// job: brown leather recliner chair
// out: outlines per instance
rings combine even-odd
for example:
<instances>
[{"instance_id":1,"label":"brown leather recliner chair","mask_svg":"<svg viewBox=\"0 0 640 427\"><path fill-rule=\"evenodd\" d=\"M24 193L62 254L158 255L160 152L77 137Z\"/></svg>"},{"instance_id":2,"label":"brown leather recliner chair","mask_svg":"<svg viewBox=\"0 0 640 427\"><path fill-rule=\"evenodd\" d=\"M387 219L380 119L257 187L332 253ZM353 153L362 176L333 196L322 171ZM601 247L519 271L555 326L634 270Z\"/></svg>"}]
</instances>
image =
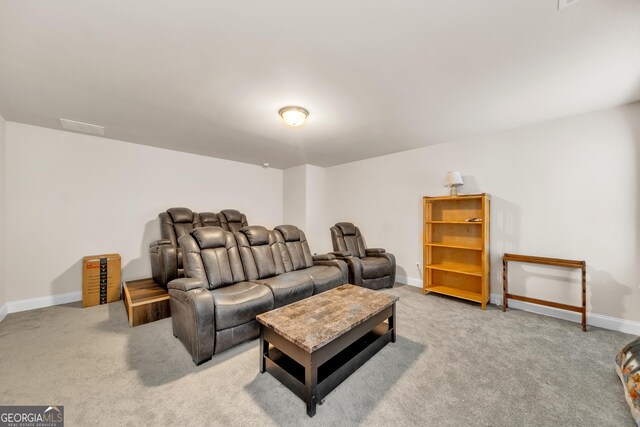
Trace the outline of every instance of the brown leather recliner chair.
<instances>
[{"instance_id":1,"label":"brown leather recliner chair","mask_svg":"<svg viewBox=\"0 0 640 427\"><path fill-rule=\"evenodd\" d=\"M150 244L150 255L152 272L152 276L155 282L165 287L172 280L184 276L183 271L182 252L178 245L178 239L182 236L187 234L193 229L201 226L200 218L198 214L187 208L181 207L175 207L159 214L160 223L161 239L155 241Z\"/></svg>"},{"instance_id":2,"label":"brown leather recliner chair","mask_svg":"<svg viewBox=\"0 0 640 427\"><path fill-rule=\"evenodd\" d=\"M354 224L347 222L341 222L330 228L334 253L337 257L347 262L349 269L349 283L372 289L390 288L394 286L395 281L396 263L394 255L381 248L366 248L366 243L358 228Z\"/></svg>"}]
</instances>

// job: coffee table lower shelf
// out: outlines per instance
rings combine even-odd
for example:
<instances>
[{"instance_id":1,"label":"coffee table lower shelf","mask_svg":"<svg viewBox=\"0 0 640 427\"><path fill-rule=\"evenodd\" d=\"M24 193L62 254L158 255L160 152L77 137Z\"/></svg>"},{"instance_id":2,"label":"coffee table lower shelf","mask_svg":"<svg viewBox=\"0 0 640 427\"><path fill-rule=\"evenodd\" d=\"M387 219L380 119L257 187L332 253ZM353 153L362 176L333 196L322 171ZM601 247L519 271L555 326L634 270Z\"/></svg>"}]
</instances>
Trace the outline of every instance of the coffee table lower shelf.
<instances>
[{"instance_id":1,"label":"coffee table lower shelf","mask_svg":"<svg viewBox=\"0 0 640 427\"><path fill-rule=\"evenodd\" d=\"M354 372L388 343L396 341L395 318L395 304L394 304L332 342L311 353L306 352L268 328L262 326L261 343L261 372L268 372L307 403L307 415L314 416L316 412L316 404L321 404L324 398Z\"/></svg>"}]
</instances>

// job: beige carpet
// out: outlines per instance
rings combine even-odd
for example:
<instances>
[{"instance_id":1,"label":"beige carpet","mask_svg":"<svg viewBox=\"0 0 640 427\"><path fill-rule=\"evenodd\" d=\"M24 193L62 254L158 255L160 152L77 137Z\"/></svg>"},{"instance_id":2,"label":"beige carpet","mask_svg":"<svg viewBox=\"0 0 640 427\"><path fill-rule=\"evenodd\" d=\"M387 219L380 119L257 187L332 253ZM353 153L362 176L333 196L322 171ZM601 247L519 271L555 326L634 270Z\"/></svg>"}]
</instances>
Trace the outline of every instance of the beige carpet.
<instances>
[{"instance_id":1,"label":"beige carpet","mask_svg":"<svg viewBox=\"0 0 640 427\"><path fill-rule=\"evenodd\" d=\"M347 425L510 426L517 425L634 426L612 363L615 354L632 336L591 327L587 333L580 331L580 325L511 309L505 315L495 305L482 312L477 305L434 295L423 296L416 287L400 286L386 292L399 295L398 312L399 340L383 349L328 396L314 418L307 418L304 403L268 374L258 374L258 340L231 349L197 368L180 342L172 336L170 319L129 329L122 302L82 309L77 303L9 315L0 325L0 404L64 405L67 426L110 425Z\"/></svg>"}]
</instances>

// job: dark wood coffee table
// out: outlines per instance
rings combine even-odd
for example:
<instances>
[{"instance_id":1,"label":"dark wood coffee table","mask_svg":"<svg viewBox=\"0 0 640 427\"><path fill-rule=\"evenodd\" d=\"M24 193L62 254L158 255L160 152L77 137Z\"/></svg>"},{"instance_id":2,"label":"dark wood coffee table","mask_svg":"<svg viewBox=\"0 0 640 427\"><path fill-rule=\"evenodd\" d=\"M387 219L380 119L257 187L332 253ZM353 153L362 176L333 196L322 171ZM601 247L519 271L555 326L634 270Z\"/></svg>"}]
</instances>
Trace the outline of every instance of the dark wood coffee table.
<instances>
[{"instance_id":1,"label":"dark wood coffee table","mask_svg":"<svg viewBox=\"0 0 640 427\"><path fill-rule=\"evenodd\" d=\"M389 342L396 342L396 302L399 297L348 284L257 316L257 320L261 323L260 352L260 373L267 371L307 403L307 416L315 416L317 404L343 381Z\"/></svg>"}]
</instances>

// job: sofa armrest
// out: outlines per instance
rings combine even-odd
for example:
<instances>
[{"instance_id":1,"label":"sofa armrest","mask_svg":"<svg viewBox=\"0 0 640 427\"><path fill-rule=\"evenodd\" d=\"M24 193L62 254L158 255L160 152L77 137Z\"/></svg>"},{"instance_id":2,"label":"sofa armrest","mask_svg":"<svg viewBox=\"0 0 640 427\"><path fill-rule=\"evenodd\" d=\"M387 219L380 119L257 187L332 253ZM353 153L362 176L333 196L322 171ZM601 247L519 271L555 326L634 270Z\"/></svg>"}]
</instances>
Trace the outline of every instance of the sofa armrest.
<instances>
[{"instance_id":1,"label":"sofa armrest","mask_svg":"<svg viewBox=\"0 0 640 427\"><path fill-rule=\"evenodd\" d=\"M150 243L149 246L151 248L155 246L159 246L172 245L172 244L171 240L167 239L158 239L160 240L156 240Z\"/></svg>"},{"instance_id":2,"label":"sofa armrest","mask_svg":"<svg viewBox=\"0 0 640 427\"><path fill-rule=\"evenodd\" d=\"M365 251L367 256L371 256L375 254L385 253L386 252L385 249L381 248L367 248Z\"/></svg>"},{"instance_id":3,"label":"sofa armrest","mask_svg":"<svg viewBox=\"0 0 640 427\"><path fill-rule=\"evenodd\" d=\"M348 264L348 283L356 285L362 285L362 263L359 257L349 256L341 259Z\"/></svg>"},{"instance_id":4,"label":"sofa armrest","mask_svg":"<svg viewBox=\"0 0 640 427\"><path fill-rule=\"evenodd\" d=\"M329 260L333 260L337 258L336 257L334 254L329 253L325 254L313 255L312 258L315 264L315 261Z\"/></svg>"},{"instance_id":5,"label":"sofa armrest","mask_svg":"<svg viewBox=\"0 0 640 427\"><path fill-rule=\"evenodd\" d=\"M150 246L149 250L150 256L152 275L155 282L164 287L166 287L171 280L178 278L178 248L169 242L169 244L164 244L162 243ZM156 242L163 242L161 240Z\"/></svg>"},{"instance_id":6,"label":"sofa armrest","mask_svg":"<svg viewBox=\"0 0 640 427\"><path fill-rule=\"evenodd\" d=\"M348 283L349 275L349 270L347 264L345 260L338 259L334 259L324 260L314 260L314 266L327 266L334 267L338 268L341 272L343 280L343 284Z\"/></svg>"},{"instance_id":7,"label":"sofa armrest","mask_svg":"<svg viewBox=\"0 0 640 427\"><path fill-rule=\"evenodd\" d=\"M189 278L183 277L185 278L181 278L175 279L168 283L168 289L175 289L183 291L188 291L201 288L203 289L207 289L207 286L202 280L194 278Z\"/></svg>"},{"instance_id":8,"label":"sofa armrest","mask_svg":"<svg viewBox=\"0 0 640 427\"><path fill-rule=\"evenodd\" d=\"M346 251L336 251L328 253L334 255L338 258L342 258L351 257L351 256L350 252Z\"/></svg>"},{"instance_id":9,"label":"sofa armrest","mask_svg":"<svg viewBox=\"0 0 640 427\"><path fill-rule=\"evenodd\" d=\"M389 286L393 287L395 283L396 269L396 260L394 255L390 253L386 252L382 252L380 253L367 253L368 256L375 257L386 258L388 261L390 265L390 279L391 285Z\"/></svg>"},{"instance_id":10,"label":"sofa armrest","mask_svg":"<svg viewBox=\"0 0 640 427\"><path fill-rule=\"evenodd\" d=\"M204 288L197 288L186 291L171 287L169 289L173 335L180 339L192 356L193 362L198 365L208 360L213 356L215 345L215 308L212 293Z\"/></svg>"}]
</instances>

